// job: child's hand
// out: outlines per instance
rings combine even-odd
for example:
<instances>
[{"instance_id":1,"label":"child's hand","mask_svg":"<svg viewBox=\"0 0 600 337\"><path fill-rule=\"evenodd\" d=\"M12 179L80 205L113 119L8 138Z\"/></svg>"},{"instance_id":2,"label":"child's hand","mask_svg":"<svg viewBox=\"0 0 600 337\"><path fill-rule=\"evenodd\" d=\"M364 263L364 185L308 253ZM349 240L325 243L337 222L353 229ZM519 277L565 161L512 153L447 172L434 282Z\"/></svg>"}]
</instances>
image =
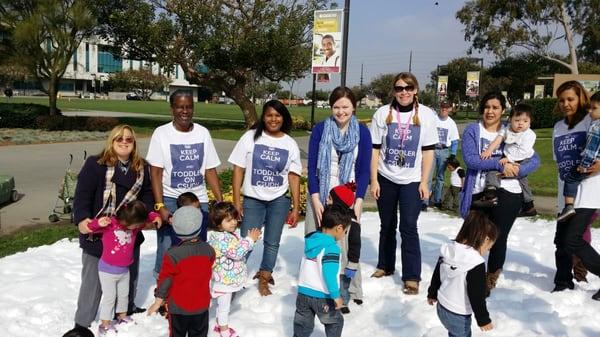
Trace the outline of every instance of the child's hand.
<instances>
[{"instance_id":1,"label":"child's hand","mask_svg":"<svg viewBox=\"0 0 600 337\"><path fill-rule=\"evenodd\" d=\"M493 324L491 323L487 323L489 324L480 327L481 330L484 331L488 331L493 329Z\"/></svg>"},{"instance_id":2,"label":"child's hand","mask_svg":"<svg viewBox=\"0 0 600 337\"><path fill-rule=\"evenodd\" d=\"M252 228L254 229L249 230L247 234L247 237L249 237L255 242L259 239L261 234L262 234L261 230L257 228Z\"/></svg>"},{"instance_id":3,"label":"child's hand","mask_svg":"<svg viewBox=\"0 0 600 337\"><path fill-rule=\"evenodd\" d=\"M335 304L335 310L339 310L343 307L345 306L341 297L339 297L334 300Z\"/></svg>"},{"instance_id":4,"label":"child's hand","mask_svg":"<svg viewBox=\"0 0 600 337\"><path fill-rule=\"evenodd\" d=\"M111 222L111 221L110 217L102 217L98 219L98 222L99 226L104 227L108 226Z\"/></svg>"},{"instance_id":5,"label":"child's hand","mask_svg":"<svg viewBox=\"0 0 600 337\"><path fill-rule=\"evenodd\" d=\"M433 305L435 304L437 300L436 299L428 298L427 297L427 302L429 305Z\"/></svg>"},{"instance_id":6,"label":"child's hand","mask_svg":"<svg viewBox=\"0 0 600 337\"><path fill-rule=\"evenodd\" d=\"M509 162L508 158L503 158L499 160L500 164L504 165Z\"/></svg>"},{"instance_id":7,"label":"child's hand","mask_svg":"<svg viewBox=\"0 0 600 337\"><path fill-rule=\"evenodd\" d=\"M482 160L483 159L487 159L491 158L492 152L492 151L488 149L488 150L483 151L480 156Z\"/></svg>"},{"instance_id":8,"label":"child's hand","mask_svg":"<svg viewBox=\"0 0 600 337\"><path fill-rule=\"evenodd\" d=\"M587 168L580 166L578 166L577 169L578 172L581 173L587 173Z\"/></svg>"},{"instance_id":9,"label":"child's hand","mask_svg":"<svg viewBox=\"0 0 600 337\"><path fill-rule=\"evenodd\" d=\"M151 222L157 227L155 228L159 229L162 225L162 219L160 217L156 217L154 221Z\"/></svg>"},{"instance_id":10,"label":"child's hand","mask_svg":"<svg viewBox=\"0 0 600 337\"><path fill-rule=\"evenodd\" d=\"M160 299L157 298L153 304L148 308L147 313L148 316L155 314L159 309L163 301L164 300Z\"/></svg>"}]
</instances>

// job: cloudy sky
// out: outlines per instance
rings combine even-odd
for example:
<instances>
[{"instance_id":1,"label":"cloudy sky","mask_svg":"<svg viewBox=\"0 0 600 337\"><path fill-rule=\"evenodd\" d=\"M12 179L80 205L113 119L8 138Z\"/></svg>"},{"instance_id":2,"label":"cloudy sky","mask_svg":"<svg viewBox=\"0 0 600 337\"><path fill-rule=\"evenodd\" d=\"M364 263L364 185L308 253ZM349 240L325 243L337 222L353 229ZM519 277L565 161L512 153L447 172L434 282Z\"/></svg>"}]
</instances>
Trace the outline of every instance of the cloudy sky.
<instances>
[{"instance_id":1,"label":"cloudy sky","mask_svg":"<svg viewBox=\"0 0 600 337\"><path fill-rule=\"evenodd\" d=\"M347 77L347 86L359 85L361 75L361 64L364 64L363 83L368 84L372 78L384 73L398 73L409 69L410 50L413 52L412 71L418 78L422 87L429 82L429 73L439 65L445 64L453 58L465 56L469 45L464 39L463 27L454 16L465 1L455 0L438 0L438 6L434 0L352 0L350 8L349 47ZM294 86L293 93L302 95L311 89L312 76L307 77ZM340 82L340 75L333 75L329 85L317 84L317 89L326 89L336 87ZM483 57L485 65L489 65L494 59L493 55L475 53L472 57ZM338 0L338 4L343 8L344 0ZM284 89L290 89L284 84Z\"/></svg>"}]
</instances>

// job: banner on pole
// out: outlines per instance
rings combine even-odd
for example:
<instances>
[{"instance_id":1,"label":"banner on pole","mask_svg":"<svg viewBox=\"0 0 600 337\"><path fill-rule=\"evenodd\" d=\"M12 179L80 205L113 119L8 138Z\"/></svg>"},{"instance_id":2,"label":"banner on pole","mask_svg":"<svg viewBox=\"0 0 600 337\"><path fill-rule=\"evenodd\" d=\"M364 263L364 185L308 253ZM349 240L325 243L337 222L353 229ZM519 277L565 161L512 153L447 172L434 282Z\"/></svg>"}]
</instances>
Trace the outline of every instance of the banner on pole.
<instances>
[{"instance_id":1,"label":"banner on pole","mask_svg":"<svg viewBox=\"0 0 600 337\"><path fill-rule=\"evenodd\" d=\"M312 67L311 71L313 74L330 73L341 73L341 68L343 47L342 43L343 31L343 9L335 10L319 10L314 12L313 40L312 47Z\"/></svg>"},{"instance_id":2,"label":"banner on pole","mask_svg":"<svg viewBox=\"0 0 600 337\"><path fill-rule=\"evenodd\" d=\"M448 76L438 76L437 93L440 96L446 96L448 88L447 89L448 83Z\"/></svg>"},{"instance_id":3,"label":"banner on pole","mask_svg":"<svg viewBox=\"0 0 600 337\"><path fill-rule=\"evenodd\" d=\"M466 91L466 95L469 97L477 97L479 94L479 78L480 72L478 71L472 71L468 72L467 71Z\"/></svg>"},{"instance_id":4,"label":"banner on pole","mask_svg":"<svg viewBox=\"0 0 600 337\"><path fill-rule=\"evenodd\" d=\"M524 95L524 100L529 100L531 97L531 93L529 92L525 92Z\"/></svg>"},{"instance_id":5,"label":"banner on pole","mask_svg":"<svg viewBox=\"0 0 600 337\"><path fill-rule=\"evenodd\" d=\"M535 85L534 90L534 98L536 99L543 98L544 96L544 85Z\"/></svg>"}]
</instances>

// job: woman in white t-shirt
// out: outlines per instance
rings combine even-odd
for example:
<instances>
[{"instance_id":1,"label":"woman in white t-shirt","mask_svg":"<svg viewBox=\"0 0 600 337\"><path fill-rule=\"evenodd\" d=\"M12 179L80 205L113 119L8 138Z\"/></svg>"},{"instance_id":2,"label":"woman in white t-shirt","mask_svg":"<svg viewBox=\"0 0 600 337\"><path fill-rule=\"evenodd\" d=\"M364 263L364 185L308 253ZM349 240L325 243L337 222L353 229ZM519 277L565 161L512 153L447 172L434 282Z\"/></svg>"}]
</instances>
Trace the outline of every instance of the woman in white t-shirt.
<instances>
[{"instance_id":1,"label":"woman in white t-shirt","mask_svg":"<svg viewBox=\"0 0 600 337\"><path fill-rule=\"evenodd\" d=\"M263 297L271 294L267 284L274 284L272 272L276 262L283 227L286 222L290 228L296 227L298 218L300 202L300 177L302 169L299 149L295 140L287 134L291 131L292 123L291 116L287 108L280 101L272 100L265 103L260 120L248 131L242 136L234 148L228 160L234 165L232 183L234 204L243 218L241 226L241 234L243 238L251 228L264 228L264 247L262 260L260 268L255 277L259 279L259 292ZM290 198L286 195L290 189L293 198L292 211L290 212ZM242 203L241 199L242 189L244 198Z\"/></svg>"},{"instance_id":2,"label":"woman in white t-shirt","mask_svg":"<svg viewBox=\"0 0 600 337\"><path fill-rule=\"evenodd\" d=\"M396 229L398 225L398 206L400 210L400 220L399 229L401 237L402 279L404 283L404 293L413 295L418 293L418 288L421 277L421 256L417 222L421 209L422 201L429 198L428 178L432 167L435 146L439 141L434 112L429 107L419 104L417 95L419 88L416 77L410 73L400 73L393 80L394 97L391 103L378 109L372 118L371 133L373 145L371 165L371 189L377 203L381 224L379 243L379 254L377 268L371 277L381 277L391 275L395 272L396 252Z\"/></svg>"},{"instance_id":3,"label":"woman in white t-shirt","mask_svg":"<svg viewBox=\"0 0 600 337\"><path fill-rule=\"evenodd\" d=\"M503 152L503 144L493 152L489 159L482 159L481 155L495 139L498 135L502 127L501 119L506 107L506 98L499 92L490 92L483 96L479 108L481 120L468 125L463 132L461 145L463 159L467 167L467 171L461 196L460 211L462 217L466 218L472 206L472 200L480 200L484 192L487 171L494 170L501 172L506 178L527 176L537 169L540 163L538 155L534 153L529 161L518 164L509 162L503 165L499 162ZM495 223L499 230L500 234L490 252L488 260L486 285L488 294L495 287L506 257L508 235L521 208L523 198L522 191L518 179L502 179L496 195L498 199L496 206L490 207L484 209L491 221Z\"/></svg>"},{"instance_id":4,"label":"woman in white t-shirt","mask_svg":"<svg viewBox=\"0 0 600 337\"><path fill-rule=\"evenodd\" d=\"M600 169L600 161L596 161L591 170L592 174L580 183L574 204L575 214L564 222L558 223L554 241L556 246L555 261L557 270L554 280L555 285L553 292L574 288L572 268L572 255L578 257L589 271L596 275L600 276L600 256L592 246L584 238L584 234L594 214L600 207L600 199L597 194L600 189L600 174L596 174ZM581 153L586 143L586 136L591 120L587 112L589 101L586 91L578 81L567 81L558 87L557 92L558 100L556 109L564 118L555 124L553 132L553 154L558 166L559 176L558 197L559 211L564 201L563 192L563 178L571 169L576 169L581 159ZM600 300L600 290L591 297L596 300Z\"/></svg>"}]
</instances>

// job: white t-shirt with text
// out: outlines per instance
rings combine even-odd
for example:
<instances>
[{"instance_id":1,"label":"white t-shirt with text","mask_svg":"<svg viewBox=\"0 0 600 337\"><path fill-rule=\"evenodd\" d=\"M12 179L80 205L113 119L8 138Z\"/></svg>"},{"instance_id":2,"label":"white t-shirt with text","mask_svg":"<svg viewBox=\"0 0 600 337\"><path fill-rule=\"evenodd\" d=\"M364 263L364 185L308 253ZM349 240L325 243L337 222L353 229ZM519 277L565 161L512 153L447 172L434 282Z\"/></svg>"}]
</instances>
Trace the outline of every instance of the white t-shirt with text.
<instances>
[{"instance_id":1,"label":"white t-shirt with text","mask_svg":"<svg viewBox=\"0 0 600 337\"><path fill-rule=\"evenodd\" d=\"M452 118L448 116L444 121L436 114L436 125L438 133L439 141L438 143L443 145L447 147L451 147L451 142L459 139L459 134L458 129L456 124Z\"/></svg>"}]
</instances>

